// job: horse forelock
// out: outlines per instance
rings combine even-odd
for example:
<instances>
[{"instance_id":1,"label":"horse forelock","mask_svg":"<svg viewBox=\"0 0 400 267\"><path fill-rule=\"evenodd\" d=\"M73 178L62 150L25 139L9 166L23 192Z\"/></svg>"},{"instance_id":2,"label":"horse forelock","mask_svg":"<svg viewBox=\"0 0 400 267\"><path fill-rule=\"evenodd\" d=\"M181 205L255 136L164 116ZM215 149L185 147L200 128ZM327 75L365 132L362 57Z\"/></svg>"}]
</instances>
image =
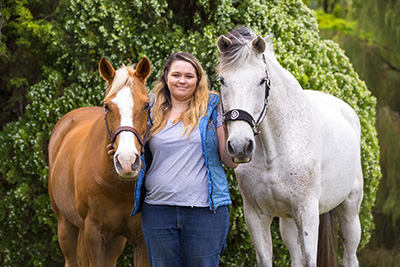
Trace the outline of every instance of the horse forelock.
<instances>
[{"instance_id":1,"label":"horse forelock","mask_svg":"<svg viewBox=\"0 0 400 267\"><path fill-rule=\"evenodd\" d=\"M134 83L134 78L133 78L135 70L134 70L132 66L127 66L123 65L122 67L117 70L114 78L112 84L111 82L111 87L105 97L104 100L114 95L120 91L120 90L126 86L128 86L132 88Z\"/></svg>"},{"instance_id":2,"label":"horse forelock","mask_svg":"<svg viewBox=\"0 0 400 267\"><path fill-rule=\"evenodd\" d=\"M232 44L228 46L226 50L221 53L219 61L218 70L219 74L229 70L239 68L243 63L252 61L255 56L255 54L251 47L253 39L257 37L255 33L251 29L243 27L233 31L229 32L226 37L230 40Z\"/></svg>"}]
</instances>

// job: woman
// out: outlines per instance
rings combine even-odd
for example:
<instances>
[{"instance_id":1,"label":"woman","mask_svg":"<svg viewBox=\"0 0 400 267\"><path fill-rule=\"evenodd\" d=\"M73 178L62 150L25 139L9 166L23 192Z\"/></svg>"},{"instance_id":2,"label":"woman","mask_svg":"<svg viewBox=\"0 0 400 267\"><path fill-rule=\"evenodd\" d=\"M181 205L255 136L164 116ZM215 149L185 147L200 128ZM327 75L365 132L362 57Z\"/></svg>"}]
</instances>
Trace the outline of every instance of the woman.
<instances>
[{"instance_id":1,"label":"woman","mask_svg":"<svg viewBox=\"0 0 400 267\"><path fill-rule=\"evenodd\" d=\"M132 215L142 212L142 228L152 266L202 266L207 267L219 265L219 258L224 249L229 227L229 214L227 205L231 204L227 181L221 160L226 166L236 168L236 164L232 162L225 149L225 133L222 123L222 116L217 107L220 100L218 95L209 91L208 79L197 58L187 53L174 53L168 59L158 82L154 89L154 102L151 113L153 124L150 133L151 137L146 146L145 160L146 172L141 173L136 184L135 197L135 205Z\"/></svg>"}]
</instances>

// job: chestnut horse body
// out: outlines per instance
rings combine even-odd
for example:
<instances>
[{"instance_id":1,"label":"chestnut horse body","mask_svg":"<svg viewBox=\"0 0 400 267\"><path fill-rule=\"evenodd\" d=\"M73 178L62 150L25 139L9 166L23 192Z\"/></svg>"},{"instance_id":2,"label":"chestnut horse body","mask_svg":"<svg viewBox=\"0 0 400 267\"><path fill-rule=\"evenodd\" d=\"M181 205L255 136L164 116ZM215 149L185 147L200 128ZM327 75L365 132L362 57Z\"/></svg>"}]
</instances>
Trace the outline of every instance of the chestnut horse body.
<instances>
[{"instance_id":1,"label":"chestnut horse body","mask_svg":"<svg viewBox=\"0 0 400 267\"><path fill-rule=\"evenodd\" d=\"M104 101L104 107L85 107L70 112L60 119L53 130L49 144L49 193L52 206L58 220L58 235L60 246L65 257L65 266L115 266L118 258L125 246L127 239L134 247L134 266L148 266L149 262L146 247L141 229L141 215L130 216L133 205L133 182L137 177L141 165L140 160L141 142L146 134L149 104L148 94L145 86L145 82L150 73L150 61L144 57L139 63L135 71L130 67L123 67L116 71L106 59L102 58L100 62L100 73L109 85ZM112 161L108 155L106 147L110 142L109 133L115 132L119 127L125 127L113 141L116 152ZM137 132L132 131L125 128L134 128Z\"/></svg>"}]
</instances>

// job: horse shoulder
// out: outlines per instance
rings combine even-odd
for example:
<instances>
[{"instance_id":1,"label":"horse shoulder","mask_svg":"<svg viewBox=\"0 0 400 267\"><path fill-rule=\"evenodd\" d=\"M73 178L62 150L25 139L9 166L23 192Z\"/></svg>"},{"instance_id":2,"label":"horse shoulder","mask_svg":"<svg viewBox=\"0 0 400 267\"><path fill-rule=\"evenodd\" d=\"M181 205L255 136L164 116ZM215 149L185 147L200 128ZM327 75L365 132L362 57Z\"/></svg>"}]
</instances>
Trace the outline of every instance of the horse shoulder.
<instances>
[{"instance_id":1,"label":"horse shoulder","mask_svg":"<svg viewBox=\"0 0 400 267\"><path fill-rule=\"evenodd\" d=\"M57 123L53 129L49 144L49 192L50 198L54 207L65 215L76 224L81 222L76 211L75 198L74 166L77 159L76 154L79 149L79 143L92 124L100 115L104 113L103 109L98 107L86 107L74 110L63 116Z\"/></svg>"},{"instance_id":2,"label":"horse shoulder","mask_svg":"<svg viewBox=\"0 0 400 267\"><path fill-rule=\"evenodd\" d=\"M49 154L50 166L53 160L56 155L65 139L68 136L78 132L87 127L97 119L103 112L104 115L103 109L99 107L84 107L72 111L63 116L56 124L53 129L49 143Z\"/></svg>"}]
</instances>

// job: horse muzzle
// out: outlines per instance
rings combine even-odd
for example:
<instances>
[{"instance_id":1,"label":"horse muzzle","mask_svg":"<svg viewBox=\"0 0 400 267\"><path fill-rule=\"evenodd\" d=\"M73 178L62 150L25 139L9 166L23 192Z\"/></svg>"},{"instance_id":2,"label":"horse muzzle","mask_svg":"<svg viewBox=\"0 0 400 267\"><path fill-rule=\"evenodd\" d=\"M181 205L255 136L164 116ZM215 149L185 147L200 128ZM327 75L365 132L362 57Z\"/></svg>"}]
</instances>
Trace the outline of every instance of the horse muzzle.
<instances>
[{"instance_id":1,"label":"horse muzzle","mask_svg":"<svg viewBox=\"0 0 400 267\"><path fill-rule=\"evenodd\" d=\"M139 156L138 155L132 160L126 160L120 159L119 155L115 155L114 159L114 163L115 169L121 180L128 181L135 181L138 176L141 166L141 161Z\"/></svg>"},{"instance_id":2,"label":"horse muzzle","mask_svg":"<svg viewBox=\"0 0 400 267\"><path fill-rule=\"evenodd\" d=\"M233 162L238 163L247 163L251 161L254 150L255 148L253 139L249 139L245 138L247 139L236 140L230 139L227 140L227 152L231 157Z\"/></svg>"}]
</instances>

